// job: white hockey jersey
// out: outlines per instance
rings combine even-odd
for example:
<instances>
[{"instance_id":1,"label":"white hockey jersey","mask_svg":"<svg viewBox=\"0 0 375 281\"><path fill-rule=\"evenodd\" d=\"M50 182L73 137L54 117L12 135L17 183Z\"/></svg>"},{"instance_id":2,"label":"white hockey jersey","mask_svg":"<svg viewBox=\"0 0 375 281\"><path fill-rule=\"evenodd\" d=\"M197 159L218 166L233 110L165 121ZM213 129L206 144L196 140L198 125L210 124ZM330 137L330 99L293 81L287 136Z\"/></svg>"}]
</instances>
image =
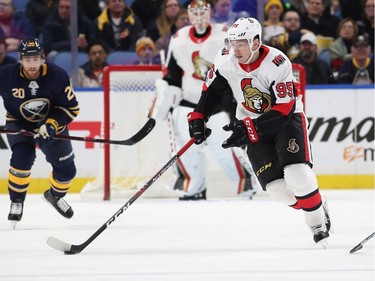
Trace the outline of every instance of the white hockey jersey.
<instances>
[{"instance_id":1,"label":"white hockey jersey","mask_svg":"<svg viewBox=\"0 0 375 281\"><path fill-rule=\"evenodd\" d=\"M282 115L288 115L292 109L294 113L303 112L302 97L298 89L295 89L296 81L293 76L291 63L284 53L278 50L268 46L262 45L260 51L260 57L254 63L248 64L240 64L234 54L232 49L224 49L215 57L214 66L209 72L204 87L204 92L216 80L220 80L220 84L228 83L232 90L237 103L236 118L241 119L248 117L255 119L271 110L277 111Z\"/></svg>"},{"instance_id":2,"label":"white hockey jersey","mask_svg":"<svg viewBox=\"0 0 375 281\"><path fill-rule=\"evenodd\" d=\"M167 57L167 65L169 73L174 71L174 70L170 63L172 59L182 70L181 76L182 82L181 88L182 90L182 99L195 104L197 103L200 97L202 86L208 72L211 68L217 52L224 46L224 41L226 37L226 33L222 24L212 24L209 33L205 36L201 38L194 36L194 31L193 26L187 26L178 30L171 40Z\"/></svg>"}]
</instances>

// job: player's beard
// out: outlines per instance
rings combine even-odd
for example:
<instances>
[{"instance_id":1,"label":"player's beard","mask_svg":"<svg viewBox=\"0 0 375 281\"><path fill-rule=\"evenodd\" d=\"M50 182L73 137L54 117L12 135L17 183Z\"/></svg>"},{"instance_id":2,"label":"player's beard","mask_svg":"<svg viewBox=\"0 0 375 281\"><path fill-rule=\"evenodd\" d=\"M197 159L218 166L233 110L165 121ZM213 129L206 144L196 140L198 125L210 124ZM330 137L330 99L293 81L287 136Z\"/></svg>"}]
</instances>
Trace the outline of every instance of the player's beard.
<instances>
[{"instance_id":1,"label":"player's beard","mask_svg":"<svg viewBox=\"0 0 375 281\"><path fill-rule=\"evenodd\" d=\"M28 79L35 79L39 77L40 69L41 68L31 67L33 68L28 68L27 71L24 67L23 71L25 75Z\"/></svg>"}]
</instances>

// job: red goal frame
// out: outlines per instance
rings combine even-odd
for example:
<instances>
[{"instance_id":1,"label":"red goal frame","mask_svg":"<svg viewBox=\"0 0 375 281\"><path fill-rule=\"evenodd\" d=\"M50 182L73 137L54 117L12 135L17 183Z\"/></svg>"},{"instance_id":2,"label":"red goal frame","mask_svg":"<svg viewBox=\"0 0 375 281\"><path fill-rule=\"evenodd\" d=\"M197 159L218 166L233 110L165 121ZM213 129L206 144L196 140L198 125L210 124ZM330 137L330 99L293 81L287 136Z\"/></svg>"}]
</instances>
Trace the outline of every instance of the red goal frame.
<instances>
[{"instance_id":1,"label":"red goal frame","mask_svg":"<svg viewBox=\"0 0 375 281\"><path fill-rule=\"evenodd\" d=\"M104 128L104 139L110 139L110 85L110 73L118 71L124 72L125 71L162 71L161 65L152 65L148 66L144 65L111 65L104 68L103 73L103 92L104 114L103 122ZM103 200L110 200L110 144L104 144L104 193Z\"/></svg>"}]
</instances>

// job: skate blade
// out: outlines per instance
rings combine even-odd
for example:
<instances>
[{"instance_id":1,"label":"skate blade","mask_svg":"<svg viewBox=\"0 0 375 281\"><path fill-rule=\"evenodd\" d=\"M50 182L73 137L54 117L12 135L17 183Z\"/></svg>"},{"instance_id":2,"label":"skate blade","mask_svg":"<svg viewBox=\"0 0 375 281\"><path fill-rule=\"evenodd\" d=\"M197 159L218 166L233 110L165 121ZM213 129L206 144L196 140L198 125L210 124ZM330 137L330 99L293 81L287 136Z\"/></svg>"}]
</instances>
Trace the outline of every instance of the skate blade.
<instances>
[{"instance_id":1,"label":"skate blade","mask_svg":"<svg viewBox=\"0 0 375 281\"><path fill-rule=\"evenodd\" d=\"M317 244L321 245L324 249L328 249L329 244L328 243L327 238L323 239L317 243Z\"/></svg>"},{"instance_id":2,"label":"skate blade","mask_svg":"<svg viewBox=\"0 0 375 281\"><path fill-rule=\"evenodd\" d=\"M19 221L11 220L10 223L11 221L12 227L15 231L16 227L16 226Z\"/></svg>"}]
</instances>

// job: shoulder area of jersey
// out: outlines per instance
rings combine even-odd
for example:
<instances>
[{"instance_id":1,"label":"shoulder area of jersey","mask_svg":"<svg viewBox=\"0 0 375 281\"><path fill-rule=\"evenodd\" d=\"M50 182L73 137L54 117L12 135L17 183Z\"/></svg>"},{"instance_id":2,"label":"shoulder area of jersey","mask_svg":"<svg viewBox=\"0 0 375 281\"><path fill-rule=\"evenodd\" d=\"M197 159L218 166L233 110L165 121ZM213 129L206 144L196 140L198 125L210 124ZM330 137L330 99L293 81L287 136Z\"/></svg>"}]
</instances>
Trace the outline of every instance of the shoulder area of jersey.
<instances>
[{"instance_id":1,"label":"shoulder area of jersey","mask_svg":"<svg viewBox=\"0 0 375 281\"><path fill-rule=\"evenodd\" d=\"M46 73L57 73L59 75L68 75L67 71L58 65L53 63L47 62L44 65L46 69Z\"/></svg>"},{"instance_id":2,"label":"shoulder area of jersey","mask_svg":"<svg viewBox=\"0 0 375 281\"><path fill-rule=\"evenodd\" d=\"M226 34L228 29L228 26L222 23L210 23L211 27L216 30L217 30Z\"/></svg>"},{"instance_id":3,"label":"shoulder area of jersey","mask_svg":"<svg viewBox=\"0 0 375 281\"><path fill-rule=\"evenodd\" d=\"M232 63L233 60L237 61L237 59L235 58L233 50L228 46L223 46L218 52L215 58L214 64L218 67L222 67L226 65L228 63L232 64Z\"/></svg>"},{"instance_id":4,"label":"shoulder area of jersey","mask_svg":"<svg viewBox=\"0 0 375 281\"><path fill-rule=\"evenodd\" d=\"M6 72L5 73L9 71L11 71L15 69L20 69L20 64L18 61L17 63L13 63L4 65L0 67L0 71L2 72Z\"/></svg>"},{"instance_id":5,"label":"shoulder area of jersey","mask_svg":"<svg viewBox=\"0 0 375 281\"><path fill-rule=\"evenodd\" d=\"M291 62L290 61L288 57L281 51L273 47L267 45L263 45L264 50L265 49L268 49L267 59L273 63L276 67L278 67L283 64L287 64Z\"/></svg>"},{"instance_id":6,"label":"shoulder area of jersey","mask_svg":"<svg viewBox=\"0 0 375 281\"><path fill-rule=\"evenodd\" d=\"M182 37L183 38L189 34L191 28L193 28L193 26L192 25L188 25L186 26L185 26L176 31L172 36L173 39L177 39Z\"/></svg>"}]
</instances>

